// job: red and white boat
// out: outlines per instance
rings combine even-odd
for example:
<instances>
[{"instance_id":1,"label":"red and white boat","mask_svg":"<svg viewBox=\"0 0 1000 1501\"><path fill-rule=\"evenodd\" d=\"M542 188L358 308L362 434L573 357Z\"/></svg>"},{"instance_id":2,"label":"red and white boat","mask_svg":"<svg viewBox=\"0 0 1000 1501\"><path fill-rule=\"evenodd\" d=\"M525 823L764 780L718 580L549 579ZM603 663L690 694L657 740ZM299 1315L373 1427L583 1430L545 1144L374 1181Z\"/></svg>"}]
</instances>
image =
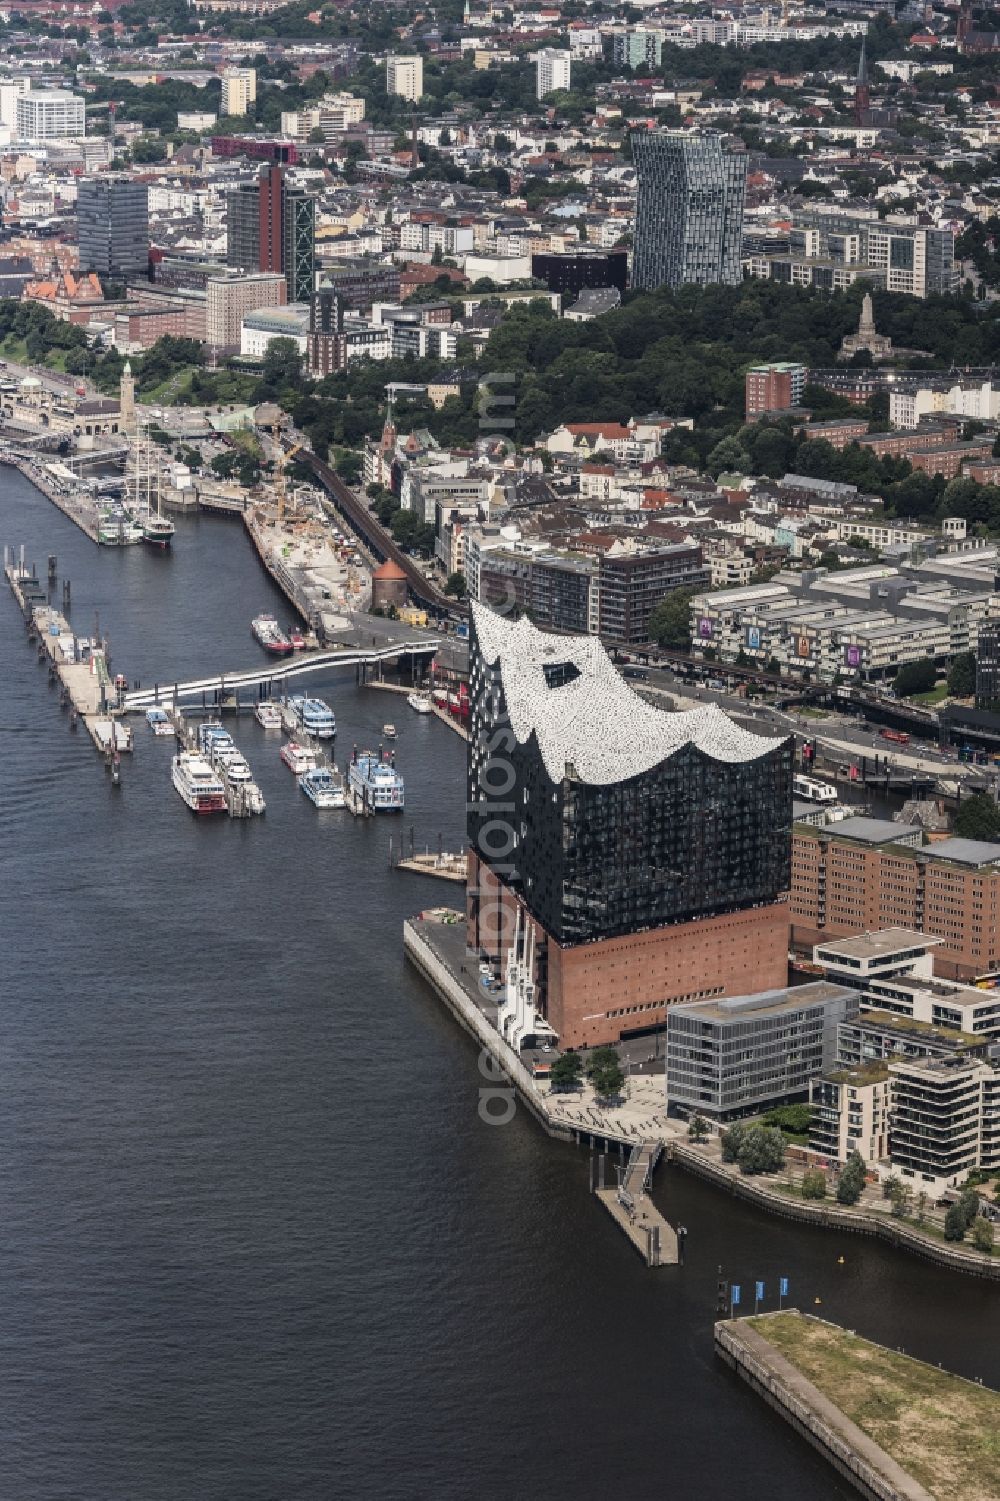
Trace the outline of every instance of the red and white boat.
<instances>
[{"instance_id":1,"label":"red and white boat","mask_svg":"<svg viewBox=\"0 0 1000 1501\"><path fill-rule=\"evenodd\" d=\"M293 740L289 740L280 750L280 757L293 773L300 775L308 771L315 769L318 763L316 753Z\"/></svg>"},{"instance_id":2,"label":"red and white boat","mask_svg":"<svg viewBox=\"0 0 1000 1501\"><path fill-rule=\"evenodd\" d=\"M285 656L291 653L294 648L291 640L285 634L272 614L261 614L254 618L251 624L252 634L265 651L273 655Z\"/></svg>"},{"instance_id":3,"label":"red and white boat","mask_svg":"<svg viewBox=\"0 0 1000 1501\"><path fill-rule=\"evenodd\" d=\"M182 752L172 758L172 779L174 787L190 809L200 815L227 812L224 784L204 756L194 753Z\"/></svg>"},{"instance_id":4,"label":"red and white boat","mask_svg":"<svg viewBox=\"0 0 1000 1501\"><path fill-rule=\"evenodd\" d=\"M301 632L298 628L291 627L288 634L290 642L293 650L305 650L305 639Z\"/></svg>"}]
</instances>

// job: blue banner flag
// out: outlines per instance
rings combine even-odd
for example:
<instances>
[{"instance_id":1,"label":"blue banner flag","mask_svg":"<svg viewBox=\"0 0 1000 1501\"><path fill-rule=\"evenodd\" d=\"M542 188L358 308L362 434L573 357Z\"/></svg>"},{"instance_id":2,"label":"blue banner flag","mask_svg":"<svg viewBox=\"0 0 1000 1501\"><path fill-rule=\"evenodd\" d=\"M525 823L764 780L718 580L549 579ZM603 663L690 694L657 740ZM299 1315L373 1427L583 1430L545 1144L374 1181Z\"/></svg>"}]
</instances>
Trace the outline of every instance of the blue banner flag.
<instances>
[{"instance_id":1,"label":"blue banner flag","mask_svg":"<svg viewBox=\"0 0 1000 1501\"><path fill-rule=\"evenodd\" d=\"M740 1304L741 1296L741 1289L739 1284L733 1284L731 1288L731 1303L734 1307Z\"/></svg>"},{"instance_id":2,"label":"blue banner flag","mask_svg":"<svg viewBox=\"0 0 1000 1501\"><path fill-rule=\"evenodd\" d=\"M779 1290L780 1296L784 1297L788 1295L789 1287L789 1281L787 1277L780 1277Z\"/></svg>"},{"instance_id":3,"label":"blue banner flag","mask_svg":"<svg viewBox=\"0 0 1000 1501\"><path fill-rule=\"evenodd\" d=\"M765 1297L765 1285L763 1281L757 1281L756 1284L755 1296L757 1301L763 1301Z\"/></svg>"}]
</instances>

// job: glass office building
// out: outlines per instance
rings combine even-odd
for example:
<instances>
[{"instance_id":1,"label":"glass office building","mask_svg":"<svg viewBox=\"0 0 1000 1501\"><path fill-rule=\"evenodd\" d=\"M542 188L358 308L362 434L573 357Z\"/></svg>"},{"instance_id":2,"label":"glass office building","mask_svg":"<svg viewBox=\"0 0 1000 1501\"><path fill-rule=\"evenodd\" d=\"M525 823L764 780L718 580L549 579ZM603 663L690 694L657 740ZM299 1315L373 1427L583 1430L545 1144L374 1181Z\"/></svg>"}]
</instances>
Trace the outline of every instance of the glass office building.
<instances>
[{"instance_id":1,"label":"glass office building","mask_svg":"<svg viewBox=\"0 0 1000 1501\"><path fill-rule=\"evenodd\" d=\"M148 267L150 246L147 185L123 177L99 176L81 179L78 187L77 208L80 270L106 277L146 274Z\"/></svg>"},{"instance_id":2,"label":"glass office building","mask_svg":"<svg viewBox=\"0 0 1000 1501\"><path fill-rule=\"evenodd\" d=\"M709 133L693 135L669 130L657 130L632 134L632 153L638 176L637 212L632 286L646 290L689 283L738 283L741 279L742 228L747 169L746 153L724 151L720 135Z\"/></svg>"},{"instance_id":3,"label":"glass office building","mask_svg":"<svg viewBox=\"0 0 1000 1501\"><path fill-rule=\"evenodd\" d=\"M758 736L739 727L715 705L676 715L652 707L623 680L597 639L546 635L525 619L506 619L474 604L471 649L471 716L468 770L468 836L473 852L559 944L580 944L774 903L790 883L792 741Z\"/></svg>"},{"instance_id":4,"label":"glass office building","mask_svg":"<svg viewBox=\"0 0 1000 1501\"><path fill-rule=\"evenodd\" d=\"M288 303L309 302L315 285L315 199L300 190L288 188L282 165L273 163L261 167L256 181L241 186L227 195L227 265L245 271L283 272L286 278Z\"/></svg>"}]
</instances>

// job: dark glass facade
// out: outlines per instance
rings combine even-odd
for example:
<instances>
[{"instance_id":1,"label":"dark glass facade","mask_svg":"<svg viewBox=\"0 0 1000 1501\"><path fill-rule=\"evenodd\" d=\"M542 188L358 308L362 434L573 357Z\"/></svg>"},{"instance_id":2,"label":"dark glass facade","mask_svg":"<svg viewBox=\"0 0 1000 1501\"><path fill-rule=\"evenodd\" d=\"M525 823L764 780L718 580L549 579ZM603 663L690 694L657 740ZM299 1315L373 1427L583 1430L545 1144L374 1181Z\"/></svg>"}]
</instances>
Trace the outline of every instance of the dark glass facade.
<instances>
[{"instance_id":1,"label":"dark glass facade","mask_svg":"<svg viewBox=\"0 0 1000 1501\"><path fill-rule=\"evenodd\" d=\"M723 151L721 137L713 134L689 135L662 129L632 134L633 159L638 173L637 215L632 286L645 290L684 284L739 283L742 277L740 257L747 168L747 154Z\"/></svg>"},{"instance_id":2,"label":"dark glass facade","mask_svg":"<svg viewBox=\"0 0 1000 1501\"><path fill-rule=\"evenodd\" d=\"M975 700L977 709L1000 715L1000 621L985 621L980 625L976 658L976 687Z\"/></svg>"},{"instance_id":3,"label":"dark glass facade","mask_svg":"<svg viewBox=\"0 0 1000 1501\"><path fill-rule=\"evenodd\" d=\"M148 268L150 246L148 208L148 191L145 184L118 177L96 177L81 180L78 187L77 206L80 270L108 277L145 274Z\"/></svg>"},{"instance_id":4,"label":"dark glass facade","mask_svg":"<svg viewBox=\"0 0 1000 1501\"><path fill-rule=\"evenodd\" d=\"M576 297L587 288L616 288L623 293L627 288L628 258L626 250L606 252L586 251L559 253L541 253L532 255L532 278L544 281L549 290Z\"/></svg>"},{"instance_id":5,"label":"dark glass facade","mask_svg":"<svg viewBox=\"0 0 1000 1501\"><path fill-rule=\"evenodd\" d=\"M751 761L721 762L688 743L643 774L606 785L583 782L570 763L558 783L549 778L534 733L520 745L509 724L500 667L484 660L473 623L471 638L471 715L468 766L468 836L473 850L521 899L547 932L561 944L577 944L774 902L790 883L792 740ZM553 691L559 690L558 638L554 637L553 673L545 676Z\"/></svg>"}]
</instances>

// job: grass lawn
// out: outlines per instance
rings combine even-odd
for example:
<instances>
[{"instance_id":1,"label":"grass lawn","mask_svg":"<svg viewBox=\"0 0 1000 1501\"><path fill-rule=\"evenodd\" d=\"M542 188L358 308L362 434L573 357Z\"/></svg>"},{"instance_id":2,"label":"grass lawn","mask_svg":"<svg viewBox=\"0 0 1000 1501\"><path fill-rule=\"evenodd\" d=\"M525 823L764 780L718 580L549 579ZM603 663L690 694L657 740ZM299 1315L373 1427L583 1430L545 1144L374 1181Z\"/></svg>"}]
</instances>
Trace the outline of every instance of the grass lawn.
<instances>
[{"instance_id":1,"label":"grass lawn","mask_svg":"<svg viewBox=\"0 0 1000 1501\"><path fill-rule=\"evenodd\" d=\"M940 685L925 693L917 694L912 696L912 701L928 705L935 705L941 702L949 696L948 693L947 685Z\"/></svg>"},{"instance_id":2,"label":"grass lawn","mask_svg":"<svg viewBox=\"0 0 1000 1501\"><path fill-rule=\"evenodd\" d=\"M745 1322L792 1362L797 1369L934 1496L944 1501L995 1501L997 1468L1000 1463L1000 1394L879 1346L816 1319L792 1313L781 1313L763 1318L749 1318Z\"/></svg>"},{"instance_id":3,"label":"grass lawn","mask_svg":"<svg viewBox=\"0 0 1000 1501\"><path fill-rule=\"evenodd\" d=\"M16 364L28 365L36 362L29 360L24 340L9 334L0 344L0 357ZM50 350L40 362L50 369L65 372L66 350Z\"/></svg>"}]
</instances>

